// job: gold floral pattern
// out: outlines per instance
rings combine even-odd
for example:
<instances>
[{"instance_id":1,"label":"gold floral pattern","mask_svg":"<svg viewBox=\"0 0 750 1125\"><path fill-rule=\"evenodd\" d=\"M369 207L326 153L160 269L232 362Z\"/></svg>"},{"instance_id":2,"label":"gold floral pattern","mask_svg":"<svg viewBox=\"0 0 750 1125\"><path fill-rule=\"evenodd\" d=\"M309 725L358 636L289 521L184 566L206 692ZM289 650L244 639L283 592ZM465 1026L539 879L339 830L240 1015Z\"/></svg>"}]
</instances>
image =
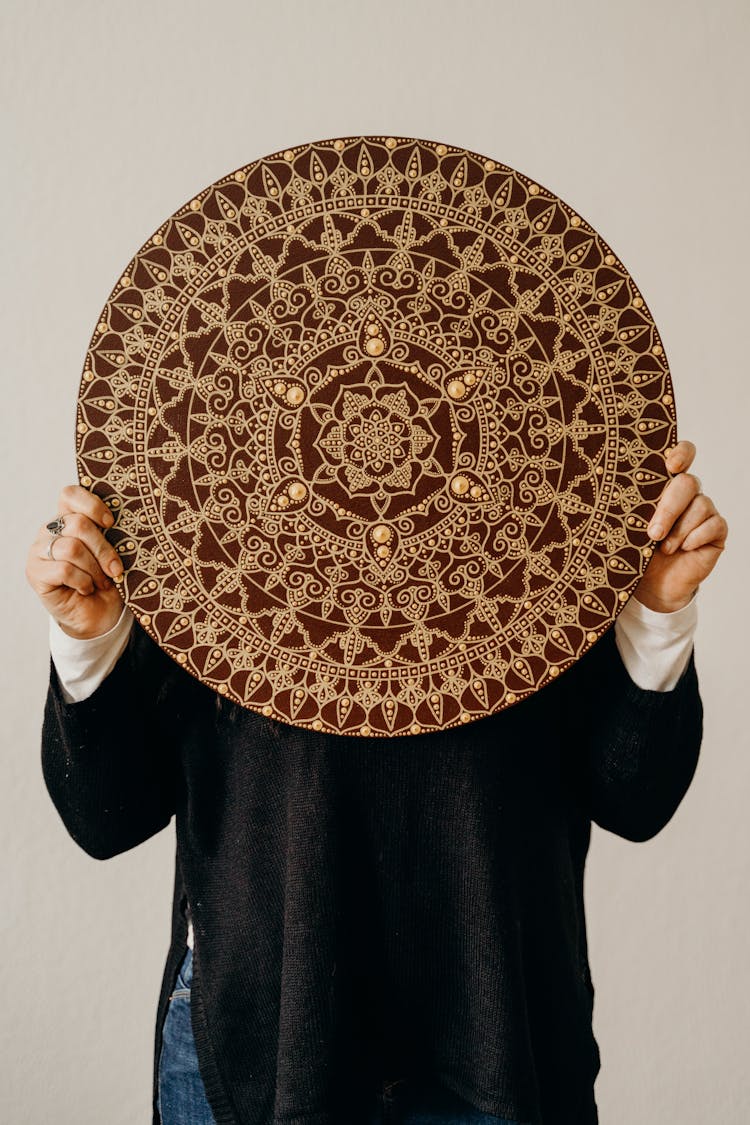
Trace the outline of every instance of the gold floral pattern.
<instances>
[{"instance_id":1,"label":"gold floral pattern","mask_svg":"<svg viewBox=\"0 0 750 1125\"><path fill-rule=\"evenodd\" d=\"M663 347L641 295L616 255L567 203L506 165L449 145L407 138L357 137L306 144L254 162L221 179L178 210L139 250L109 297L90 344L79 391L76 444L80 481L107 501L117 520L109 536L124 560L123 596L146 630L186 670L231 700L291 724L349 735L391 736L448 728L512 705L563 672L609 627L639 581L652 550L646 528L668 476L662 454L676 437L673 395Z\"/></svg>"}]
</instances>

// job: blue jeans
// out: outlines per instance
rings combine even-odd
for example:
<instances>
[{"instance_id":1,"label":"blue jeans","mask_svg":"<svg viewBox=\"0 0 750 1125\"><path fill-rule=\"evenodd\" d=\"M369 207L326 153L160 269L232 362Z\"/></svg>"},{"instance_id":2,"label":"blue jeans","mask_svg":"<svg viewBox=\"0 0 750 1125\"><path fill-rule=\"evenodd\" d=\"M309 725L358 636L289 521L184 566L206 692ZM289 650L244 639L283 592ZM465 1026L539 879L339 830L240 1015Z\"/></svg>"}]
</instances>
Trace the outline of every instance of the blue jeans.
<instances>
[{"instance_id":1,"label":"blue jeans","mask_svg":"<svg viewBox=\"0 0 750 1125\"><path fill-rule=\"evenodd\" d=\"M191 1021L190 994L192 978L192 949L187 947L170 999L163 1028L163 1039L159 1062L158 1087L158 1106L162 1125L216 1125L208 1103L202 1078L199 1071Z\"/></svg>"},{"instance_id":2,"label":"blue jeans","mask_svg":"<svg viewBox=\"0 0 750 1125\"><path fill-rule=\"evenodd\" d=\"M190 995L192 976L192 950L188 946L178 973L174 990L171 994L163 1029L163 1039L159 1062L158 1089L158 1108L163 1125L216 1125L199 1071L191 1022ZM385 1083L369 1118L369 1125L519 1125L511 1120L481 1113L449 1090L431 1091L425 1096L401 1081Z\"/></svg>"}]
</instances>

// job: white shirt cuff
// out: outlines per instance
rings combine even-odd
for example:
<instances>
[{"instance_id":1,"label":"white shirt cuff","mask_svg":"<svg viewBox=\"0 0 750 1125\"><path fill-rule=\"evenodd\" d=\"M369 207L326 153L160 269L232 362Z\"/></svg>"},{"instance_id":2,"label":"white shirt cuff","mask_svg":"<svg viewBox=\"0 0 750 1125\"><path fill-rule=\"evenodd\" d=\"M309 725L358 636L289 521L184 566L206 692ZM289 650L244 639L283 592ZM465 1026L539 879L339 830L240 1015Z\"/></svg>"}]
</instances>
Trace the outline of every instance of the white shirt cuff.
<instances>
[{"instance_id":1,"label":"white shirt cuff","mask_svg":"<svg viewBox=\"0 0 750 1125\"><path fill-rule=\"evenodd\" d=\"M647 607L632 596L617 618L615 624L615 639L623 662L632 680L644 690L668 691L674 688L687 667L693 646L697 620L697 596L695 593L690 602L680 609L670 613L657 612Z\"/></svg>"},{"instance_id":2,"label":"white shirt cuff","mask_svg":"<svg viewBox=\"0 0 750 1125\"><path fill-rule=\"evenodd\" d=\"M117 623L106 633L90 639L75 638L66 634L53 617L49 616L49 639L50 651L60 683L65 703L79 702L92 694L112 669L127 645L134 618L127 606L123 606L121 615Z\"/></svg>"}]
</instances>

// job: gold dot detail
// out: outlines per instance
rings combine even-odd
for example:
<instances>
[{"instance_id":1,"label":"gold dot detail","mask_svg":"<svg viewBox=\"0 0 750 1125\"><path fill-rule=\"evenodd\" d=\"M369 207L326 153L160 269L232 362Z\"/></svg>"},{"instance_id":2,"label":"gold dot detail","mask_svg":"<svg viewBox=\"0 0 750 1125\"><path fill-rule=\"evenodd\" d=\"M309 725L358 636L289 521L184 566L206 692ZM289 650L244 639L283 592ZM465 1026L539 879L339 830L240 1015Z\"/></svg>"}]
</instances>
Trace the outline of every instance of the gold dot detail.
<instances>
[{"instance_id":1,"label":"gold dot detail","mask_svg":"<svg viewBox=\"0 0 750 1125\"><path fill-rule=\"evenodd\" d=\"M470 486L469 480L464 476L459 475L459 476L454 477L451 483L451 490L457 495L462 495L467 492Z\"/></svg>"}]
</instances>

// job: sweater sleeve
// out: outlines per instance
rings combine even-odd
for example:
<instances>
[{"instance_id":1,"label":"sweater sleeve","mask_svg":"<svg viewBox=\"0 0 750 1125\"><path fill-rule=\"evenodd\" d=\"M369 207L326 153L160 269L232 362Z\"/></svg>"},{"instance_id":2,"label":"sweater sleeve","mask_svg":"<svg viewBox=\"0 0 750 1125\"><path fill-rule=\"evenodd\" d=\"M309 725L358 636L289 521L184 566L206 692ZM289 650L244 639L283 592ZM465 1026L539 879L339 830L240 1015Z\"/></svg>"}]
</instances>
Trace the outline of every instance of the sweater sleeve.
<instances>
[{"instance_id":1,"label":"sweater sleeve","mask_svg":"<svg viewBox=\"0 0 750 1125\"><path fill-rule=\"evenodd\" d=\"M103 860L132 848L168 825L175 810L175 792L178 781L177 720L172 695L187 674L155 644L139 623L134 622L127 645L109 673L86 700L67 702L52 658L42 729L41 756L43 777L50 796L70 836L87 854Z\"/></svg>"},{"instance_id":2,"label":"sweater sleeve","mask_svg":"<svg viewBox=\"0 0 750 1125\"><path fill-rule=\"evenodd\" d=\"M632 681L618 649L613 627L559 680L559 687L565 686L564 705L568 749L576 793L591 820L603 828L631 841L644 841L656 835L670 820L682 800L696 771L702 737L703 713L693 648L686 666L675 686L667 691L645 690Z\"/></svg>"}]
</instances>

